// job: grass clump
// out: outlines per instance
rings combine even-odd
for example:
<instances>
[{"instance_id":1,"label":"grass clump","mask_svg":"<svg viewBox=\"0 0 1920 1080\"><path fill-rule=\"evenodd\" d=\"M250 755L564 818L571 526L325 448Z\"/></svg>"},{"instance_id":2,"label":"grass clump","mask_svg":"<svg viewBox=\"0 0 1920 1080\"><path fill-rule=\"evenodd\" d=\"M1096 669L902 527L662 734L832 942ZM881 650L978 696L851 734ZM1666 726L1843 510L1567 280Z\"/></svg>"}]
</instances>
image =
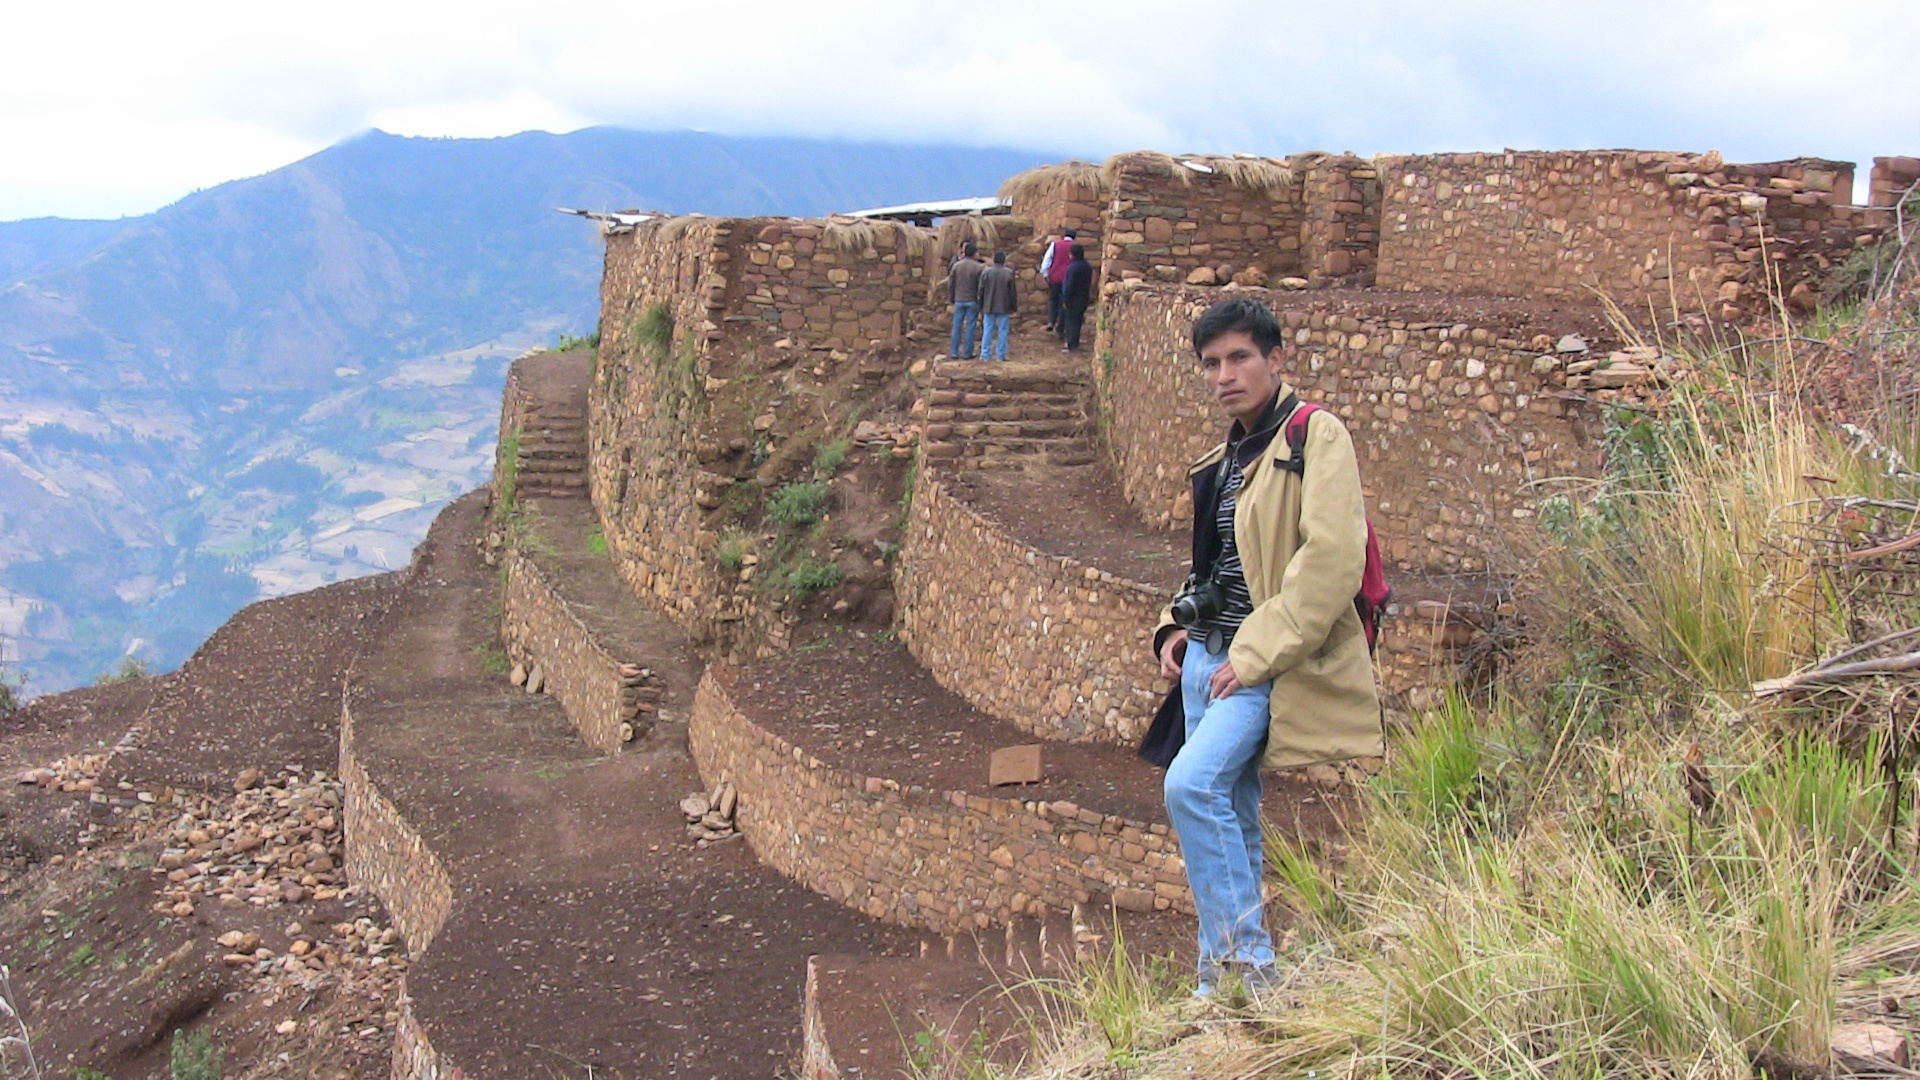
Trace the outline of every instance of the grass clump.
<instances>
[{"instance_id":1,"label":"grass clump","mask_svg":"<svg viewBox=\"0 0 1920 1080\"><path fill-rule=\"evenodd\" d=\"M608 557L610 549L603 530L596 524L588 528L583 541L585 547L591 554L601 557Z\"/></svg>"},{"instance_id":2,"label":"grass clump","mask_svg":"<svg viewBox=\"0 0 1920 1080\"><path fill-rule=\"evenodd\" d=\"M156 671L150 663L132 656L124 656L115 667L95 677L92 685L99 686L112 685L152 677Z\"/></svg>"},{"instance_id":3,"label":"grass clump","mask_svg":"<svg viewBox=\"0 0 1920 1080\"><path fill-rule=\"evenodd\" d=\"M802 558L787 567L784 578L786 586L796 600L803 600L814 593L836 587L843 581L843 573L836 563L820 563L808 558Z\"/></svg>"},{"instance_id":4,"label":"grass clump","mask_svg":"<svg viewBox=\"0 0 1920 1080\"><path fill-rule=\"evenodd\" d=\"M517 476L521 429L516 425L501 442L498 449L496 467L499 480L499 510L504 515L511 515L517 507Z\"/></svg>"},{"instance_id":5,"label":"grass clump","mask_svg":"<svg viewBox=\"0 0 1920 1080\"><path fill-rule=\"evenodd\" d=\"M563 353L583 349L598 349L600 342L600 334L597 330L591 334L583 336L576 336L564 333L560 334L554 351Z\"/></svg>"},{"instance_id":6,"label":"grass clump","mask_svg":"<svg viewBox=\"0 0 1920 1080\"><path fill-rule=\"evenodd\" d=\"M814 474L823 479L830 479L837 474L851 447L850 441L843 439L818 444L813 464Z\"/></svg>"},{"instance_id":7,"label":"grass clump","mask_svg":"<svg viewBox=\"0 0 1920 1080\"><path fill-rule=\"evenodd\" d=\"M721 567L731 572L737 572L745 566L747 557L752 553L751 543L746 538L736 535L722 538L716 550L716 560Z\"/></svg>"},{"instance_id":8,"label":"grass clump","mask_svg":"<svg viewBox=\"0 0 1920 1080\"><path fill-rule=\"evenodd\" d=\"M170 1073L172 1080L220 1080L224 1072L223 1051L205 1030L189 1032L177 1029L171 1042L170 1053Z\"/></svg>"},{"instance_id":9,"label":"grass clump","mask_svg":"<svg viewBox=\"0 0 1920 1080\"><path fill-rule=\"evenodd\" d=\"M800 527L809 526L823 519L830 499L830 490L825 483L817 481L801 481L781 485L768 500L766 513L771 520L782 525Z\"/></svg>"}]
</instances>

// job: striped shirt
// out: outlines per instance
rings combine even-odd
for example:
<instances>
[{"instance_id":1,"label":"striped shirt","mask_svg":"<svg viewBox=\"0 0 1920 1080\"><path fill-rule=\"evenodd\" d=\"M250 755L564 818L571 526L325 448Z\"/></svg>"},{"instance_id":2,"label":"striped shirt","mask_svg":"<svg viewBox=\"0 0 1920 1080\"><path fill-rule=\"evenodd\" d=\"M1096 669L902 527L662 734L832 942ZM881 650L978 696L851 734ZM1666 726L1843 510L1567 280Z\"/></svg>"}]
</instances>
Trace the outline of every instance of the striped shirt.
<instances>
[{"instance_id":1,"label":"striped shirt","mask_svg":"<svg viewBox=\"0 0 1920 1080\"><path fill-rule=\"evenodd\" d=\"M1230 643L1241 625L1254 609L1234 535L1234 519L1238 493L1245 477L1236 455L1229 452L1230 465L1217 503L1216 526L1220 544L1214 576L1221 588L1225 600L1221 614L1206 624L1207 634L1200 635L1204 640L1215 630L1220 631L1225 642Z\"/></svg>"}]
</instances>

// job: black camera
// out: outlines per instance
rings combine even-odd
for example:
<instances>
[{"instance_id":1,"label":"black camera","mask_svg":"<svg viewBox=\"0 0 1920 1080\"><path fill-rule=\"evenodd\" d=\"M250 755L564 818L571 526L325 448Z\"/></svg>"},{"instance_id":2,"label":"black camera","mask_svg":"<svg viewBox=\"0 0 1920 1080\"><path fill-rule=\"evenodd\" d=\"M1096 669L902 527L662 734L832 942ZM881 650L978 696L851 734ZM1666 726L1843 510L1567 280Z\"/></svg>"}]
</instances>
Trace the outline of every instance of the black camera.
<instances>
[{"instance_id":1,"label":"black camera","mask_svg":"<svg viewBox=\"0 0 1920 1080\"><path fill-rule=\"evenodd\" d=\"M1203 580L1191 574L1173 599L1171 610L1175 624L1191 631L1200 629L1217 618L1226 606L1225 589L1211 576Z\"/></svg>"}]
</instances>

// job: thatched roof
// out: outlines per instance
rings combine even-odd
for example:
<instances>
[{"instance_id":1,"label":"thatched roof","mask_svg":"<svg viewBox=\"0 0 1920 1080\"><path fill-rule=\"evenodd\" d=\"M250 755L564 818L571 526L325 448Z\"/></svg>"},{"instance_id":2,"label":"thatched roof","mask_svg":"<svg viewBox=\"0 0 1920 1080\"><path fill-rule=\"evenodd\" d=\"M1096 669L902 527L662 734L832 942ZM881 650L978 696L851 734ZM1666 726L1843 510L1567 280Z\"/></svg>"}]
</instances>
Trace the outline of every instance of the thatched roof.
<instances>
[{"instance_id":1,"label":"thatched roof","mask_svg":"<svg viewBox=\"0 0 1920 1080\"><path fill-rule=\"evenodd\" d=\"M1074 159L1067 162L1040 166L1015 175L1002 183L997 192L1000 199L1010 202L1051 196L1063 188L1071 186L1096 193L1103 189L1101 167L1079 159Z\"/></svg>"}]
</instances>

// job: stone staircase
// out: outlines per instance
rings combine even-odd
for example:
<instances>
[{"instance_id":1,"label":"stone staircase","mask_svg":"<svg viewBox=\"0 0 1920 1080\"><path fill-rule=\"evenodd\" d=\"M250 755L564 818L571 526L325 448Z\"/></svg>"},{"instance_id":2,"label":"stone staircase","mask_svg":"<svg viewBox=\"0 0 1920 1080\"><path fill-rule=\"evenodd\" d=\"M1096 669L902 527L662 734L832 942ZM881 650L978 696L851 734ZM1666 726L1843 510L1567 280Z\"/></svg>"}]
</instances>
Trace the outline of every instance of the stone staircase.
<instances>
[{"instance_id":1,"label":"stone staircase","mask_svg":"<svg viewBox=\"0 0 1920 1080\"><path fill-rule=\"evenodd\" d=\"M579 371L586 365L574 364L528 365L524 370L528 384L521 395L516 464L516 496L522 498L585 498L588 455L586 416L589 377Z\"/></svg>"},{"instance_id":2,"label":"stone staircase","mask_svg":"<svg viewBox=\"0 0 1920 1080\"><path fill-rule=\"evenodd\" d=\"M1014 359L1003 362L938 360L932 370L931 389L926 398L923 454L930 460L965 469L1008 469L1038 462L1054 465L1090 464L1096 455L1087 438L1094 428L1088 411L1093 389L1090 377L1075 358L1057 357L1047 360Z\"/></svg>"}]
</instances>

